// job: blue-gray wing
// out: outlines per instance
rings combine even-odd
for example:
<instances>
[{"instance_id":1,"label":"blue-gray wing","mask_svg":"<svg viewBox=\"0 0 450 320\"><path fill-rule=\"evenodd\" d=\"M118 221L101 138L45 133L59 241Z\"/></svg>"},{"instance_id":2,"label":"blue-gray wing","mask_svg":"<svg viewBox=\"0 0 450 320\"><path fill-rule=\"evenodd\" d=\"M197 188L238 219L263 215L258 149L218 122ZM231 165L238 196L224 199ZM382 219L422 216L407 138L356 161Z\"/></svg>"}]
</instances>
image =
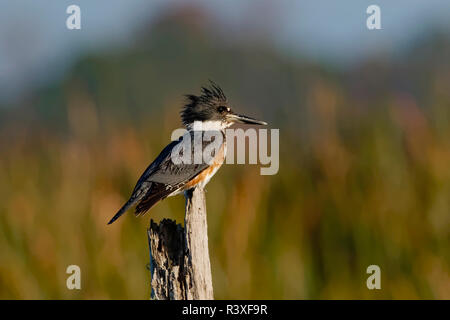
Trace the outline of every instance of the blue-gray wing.
<instances>
[{"instance_id":1,"label":"blue-gray wing","mask_svg":"<svg viewBox=\"0 0 450 320\"><path fill-rule=\"evenodd\" d=\"M207 163L193 163L193 150L202 150L209 142L202 139L198 142L192 136L190 146L190 150L191 159L191 163L180 163L172 160L172 155L173 151L180 150L183 138L172 142L162 150L158 156L147 168L139 179L130 198L111 220L108 224L113 222L132 206L139 202L135 212L137 215L145 212L153 206L157 202L165 198L172 193L182 187L189 181L200 173L209 166Z\"/></svg>"},{"instance_id":2,"label":"blue-gray wing","mask_svg":"<svg viewBox=\"0 0 450 320\"><path fill-rule=\"evenodd\" d=\"M139 189L139 184L152 183L160 183L165 185L170 189L174 190L181 185L189 181L209 166L205 162L195 163L193 158L194 150L198 150L202 151L209 142L201 140L197 141L191 136L191 143L187 144L187 149L183 151L183 142L182 138L173 142L166 147L149 167L145 171L139 180L135 188ZM180 153L188 152L188 156L183 160L188 160L183 163L181 157Z\"/></svg>"}]
</instances>

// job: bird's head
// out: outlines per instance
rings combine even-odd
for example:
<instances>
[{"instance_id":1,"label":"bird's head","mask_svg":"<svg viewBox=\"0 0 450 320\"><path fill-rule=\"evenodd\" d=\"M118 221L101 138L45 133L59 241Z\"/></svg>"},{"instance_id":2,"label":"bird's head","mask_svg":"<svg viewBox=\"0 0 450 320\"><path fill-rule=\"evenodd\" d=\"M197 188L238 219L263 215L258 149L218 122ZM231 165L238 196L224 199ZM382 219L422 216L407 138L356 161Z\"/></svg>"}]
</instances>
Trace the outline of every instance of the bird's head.
<instances>
[{"instance_id":1,"label":"bird's head","mask_svg":"<svg viewBox=\"0 0 450 320\"><path fill-rule=\"evenodd\" d=\"M257 120L250 117L238 114L232 110L222 89L218 85L211 81L210 82L210 86L201 88L201 95L186 95L188 100L181 112L181 117L184 125L189 128L197 121L204 123L212 124L214 128L220 128L222 129L231 126L233 123L238 122L249 124L263 125L267 125L266 122Z\"/></svg>"}]
</instances>

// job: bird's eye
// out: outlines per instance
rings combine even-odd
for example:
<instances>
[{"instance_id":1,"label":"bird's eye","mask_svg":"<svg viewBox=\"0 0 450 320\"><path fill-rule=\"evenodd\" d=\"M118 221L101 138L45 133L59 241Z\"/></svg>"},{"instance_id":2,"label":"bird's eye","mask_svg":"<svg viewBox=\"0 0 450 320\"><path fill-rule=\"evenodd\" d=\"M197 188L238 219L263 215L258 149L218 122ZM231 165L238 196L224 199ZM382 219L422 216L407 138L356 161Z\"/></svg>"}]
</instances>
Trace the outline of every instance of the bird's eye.
<instances>
[{"instance_id":1,"label":"bird's eye","mask_svg":"<svg viewBox=\"0 0 450 320\"><path fill-rule=\"evenodd\" d=\"M230 108L228 107L223 106L219 106L218 109L218 110L220 113L229 112L230 110Z\"/></svg>"}]
</instances>

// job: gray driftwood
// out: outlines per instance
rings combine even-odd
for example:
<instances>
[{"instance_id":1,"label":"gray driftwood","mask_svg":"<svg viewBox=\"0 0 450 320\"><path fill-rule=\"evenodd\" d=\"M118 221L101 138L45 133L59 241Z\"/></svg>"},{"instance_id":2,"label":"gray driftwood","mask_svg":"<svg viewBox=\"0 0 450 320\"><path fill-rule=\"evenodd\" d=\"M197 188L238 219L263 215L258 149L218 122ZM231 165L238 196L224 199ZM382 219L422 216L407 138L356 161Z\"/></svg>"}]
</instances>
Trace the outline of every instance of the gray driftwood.
<instances>
[{"instance_id":1,"label":"gray driftwood","mask_svg":"<svg viewBox=\"0 0 450 320\"><path fill-rule=\"evenodd\" d=\"M210 261L209 257L207 227L206 207L204 189L196 188L185 193L186 201L185 224L184 228L173 220L165 219L158 224L151 220L148 235L150 250L151 292L152 299L165 300L184 300L213 299L213 292Z\"/></svg>"}]
</instances>

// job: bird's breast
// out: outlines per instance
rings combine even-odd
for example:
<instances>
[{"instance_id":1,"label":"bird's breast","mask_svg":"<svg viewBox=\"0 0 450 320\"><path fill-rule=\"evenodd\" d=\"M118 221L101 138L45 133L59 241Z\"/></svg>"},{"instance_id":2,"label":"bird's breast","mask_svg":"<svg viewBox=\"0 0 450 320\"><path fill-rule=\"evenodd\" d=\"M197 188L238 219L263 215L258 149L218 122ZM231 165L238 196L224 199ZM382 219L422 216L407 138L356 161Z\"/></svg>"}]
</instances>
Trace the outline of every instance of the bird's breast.
<instances>
[{"instance_id":1,"label":"bird's breast","mask_svg":"<svg viewBox=\"0 0 450 320\"><path fill-rule=\"evenodd\" d=\"M211 165L205 169L200 173L193 179L187 183L185 189L189 189L197 185L203 188L209 181L214 175L222 165L225 159L226 151L226 141L224 141L218 151L211 163Z\"/></svg>"}]
</instances>

